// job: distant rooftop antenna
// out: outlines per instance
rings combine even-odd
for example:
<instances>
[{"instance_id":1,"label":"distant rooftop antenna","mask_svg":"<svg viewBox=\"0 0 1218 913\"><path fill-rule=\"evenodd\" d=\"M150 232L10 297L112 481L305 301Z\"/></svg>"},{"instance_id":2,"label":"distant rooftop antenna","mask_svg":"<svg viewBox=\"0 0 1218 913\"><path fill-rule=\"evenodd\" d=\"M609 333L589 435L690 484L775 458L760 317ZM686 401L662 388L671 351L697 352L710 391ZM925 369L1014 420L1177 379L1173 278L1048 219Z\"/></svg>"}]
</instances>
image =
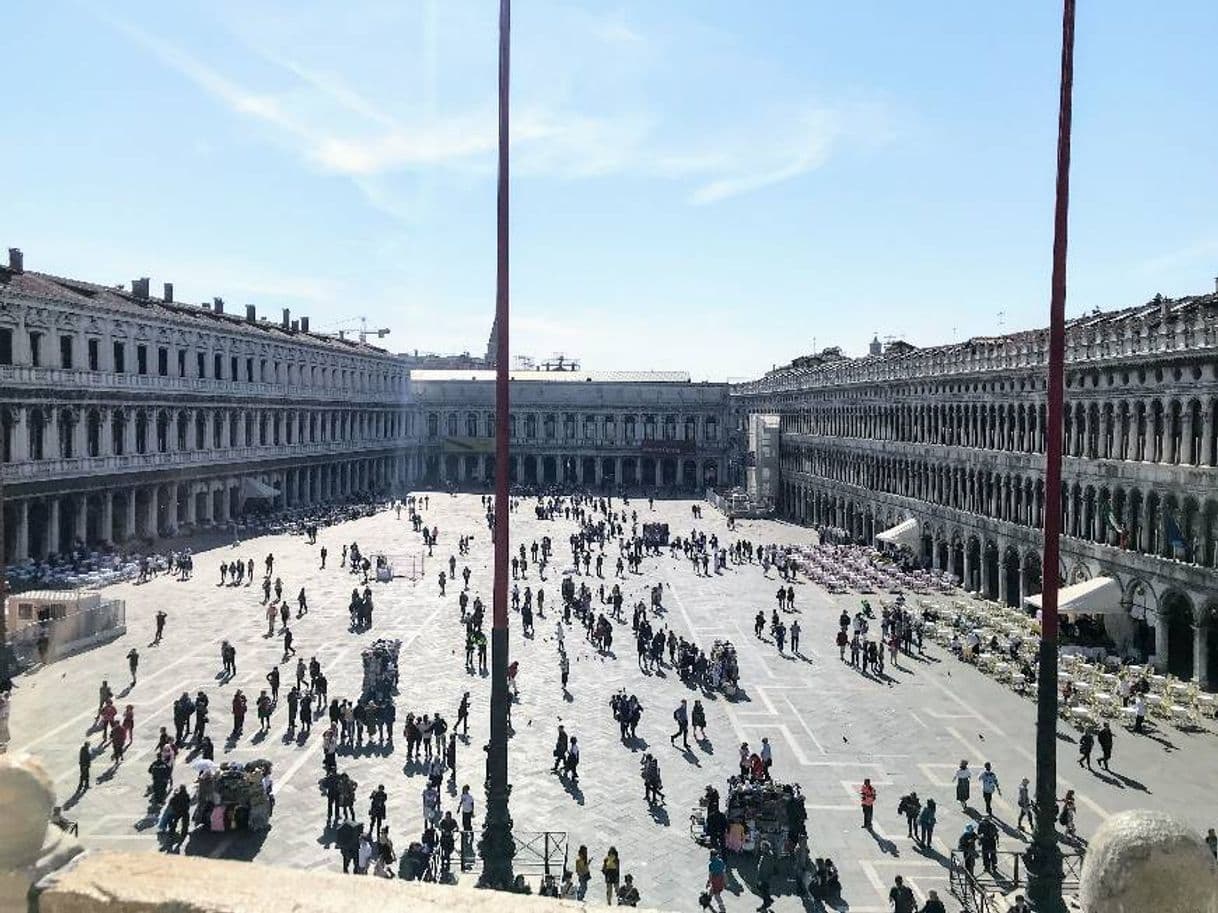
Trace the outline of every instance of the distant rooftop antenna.
<instances>
[{"instance_id":1,"label":"distant rooftop antenna","mask_svg":"<svg viewBox=\"0 0 1218 913\"><path fill-rule=\"evenodd\" d=\"M1001 310L997 314L997 319L999 332L1001 333L1004 327L1005 317L1005 311Z\"/></svg>"},{"instance_id":2,"label":"distant rooftop antenna","mask_svg":"<svg viewBox=\"0 0 1218 913\"><path fill-rule=\"evenodd\" d=\"M568 371L579 371L579 360L568 358L565 353L555 353L550 359L544 361L542 366L545 371L555 371L559 372Z\"/></svg>"}]
</instances>

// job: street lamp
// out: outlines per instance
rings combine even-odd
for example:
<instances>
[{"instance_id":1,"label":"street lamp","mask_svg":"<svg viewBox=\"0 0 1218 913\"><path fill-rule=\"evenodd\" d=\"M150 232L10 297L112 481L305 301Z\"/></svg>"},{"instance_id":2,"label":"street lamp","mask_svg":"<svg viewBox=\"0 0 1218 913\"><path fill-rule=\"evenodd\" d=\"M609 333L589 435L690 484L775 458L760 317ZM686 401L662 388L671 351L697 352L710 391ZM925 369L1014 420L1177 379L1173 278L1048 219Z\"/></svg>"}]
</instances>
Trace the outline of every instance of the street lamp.
<instances>
[{"instance_id":1,"label":"street lamp","mask_svg":"<svg viewBox=\"0 0 1218 913\"><path fill-rule=\"evenodd\" d=\"M490 741L487 746L486 805L480 849L483 862L480 886L502 890L511 889L513 881L512 861L515 851L509 807L510 786L508 776L509 697L507 683L508 654L507 597L509 538L509 368L509 86L510 64L510 0L500 0L498 166L497 197L496 352L496 455L494 529L493 600L491 651Z\"/></svg>"},{"instance_id":2,"label":"street lamp","mask_svg":"<svg viewBox=\"0 0 1218 913\"><path fill-rule=\"evenodd\" d=\"M1058 675L1058 598L1060 565L1061 485L1063 420L1066 274L1075 0L1064 0L1062 32L1060 93L1049 340L1044 541L1042 565L1041 636L1039 659L1036 748L1036 813L1032 843L1027 853L1029 897L1038 913L1066 913L1062 893L1062 859L1056 831Z\"/></svg>"}]
</instances>

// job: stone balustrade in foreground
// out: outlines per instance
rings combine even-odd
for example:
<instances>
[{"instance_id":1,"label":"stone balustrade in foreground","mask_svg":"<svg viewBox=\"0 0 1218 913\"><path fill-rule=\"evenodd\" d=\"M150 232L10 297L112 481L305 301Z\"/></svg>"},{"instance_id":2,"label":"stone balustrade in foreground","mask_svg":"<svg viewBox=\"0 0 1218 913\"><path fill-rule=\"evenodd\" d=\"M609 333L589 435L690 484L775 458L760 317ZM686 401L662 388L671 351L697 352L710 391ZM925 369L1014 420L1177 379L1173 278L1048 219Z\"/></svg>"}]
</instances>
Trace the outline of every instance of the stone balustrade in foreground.
<instances>
[{"instance_id":1,"label":"stone balustrade in foreground","mask_svg":"<svg viewBox=\"0 0 1218 913\"><path fill-rule=\"evenodd\" d=\"M85 851L76 840L48 823L55 799L52 781L40 763L29 755L0 756L0 913L256 913L285 910L308 913L389 908L417 913L553 913L583 904L546 898L330 873L278 869L253 863L146 853ZM1218 913L1218 867L1201 838L1167 814L1136 811L1113 816L1095 833L1089 848L1079 896L1085 913Z\"/></svg>"}]
</instances>

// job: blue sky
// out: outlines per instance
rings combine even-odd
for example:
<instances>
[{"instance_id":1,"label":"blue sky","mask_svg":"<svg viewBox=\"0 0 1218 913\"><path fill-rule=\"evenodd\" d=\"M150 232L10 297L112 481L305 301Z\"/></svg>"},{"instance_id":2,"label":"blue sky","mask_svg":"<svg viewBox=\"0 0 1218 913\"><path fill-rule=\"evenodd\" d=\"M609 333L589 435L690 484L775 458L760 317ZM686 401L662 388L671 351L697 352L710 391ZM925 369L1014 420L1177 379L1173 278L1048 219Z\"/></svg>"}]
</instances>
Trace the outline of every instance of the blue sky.
<instances>
[{"instance_id":1,"label":"blue sky","mask_svg":"<svg viewBox=\"0 0 1218 913\"><path fill-rule=\"evenodd\" d=\"M699 379L744 378L826 344L860 354L873 333L928 344L1046 323L1060 20L1059 3L656 0L628 2L517 0L513 13L513 351L541 357L563 350L595 368L688 369ZM494 308L495 0L110 3L18 0L6 6L0 47L7 125L0 155L5 184L0 243L25 248L27 267L113 283L144 275L175 283L179 299L255 303L274 316L286 306L324 330L360 317L391 328L390 349L482 352ZM1218 3L1196 0L1156 4L1083 0L1078 25L1069 313L1138 303L1154 295L1211 292L1218 269Z\"/></svg>"}]
</instances>

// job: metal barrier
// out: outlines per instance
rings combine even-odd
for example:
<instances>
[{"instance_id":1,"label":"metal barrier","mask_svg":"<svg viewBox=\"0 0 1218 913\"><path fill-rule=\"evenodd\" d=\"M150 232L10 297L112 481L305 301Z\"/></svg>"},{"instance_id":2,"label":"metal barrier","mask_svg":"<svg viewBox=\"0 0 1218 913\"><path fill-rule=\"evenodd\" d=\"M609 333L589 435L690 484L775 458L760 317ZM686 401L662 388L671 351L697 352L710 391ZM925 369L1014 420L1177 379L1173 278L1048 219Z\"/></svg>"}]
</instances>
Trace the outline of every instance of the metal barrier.
<instances>
[{"instance_id":1,"label":"metal barrier","mask_svg":"<svg viewBox=\"0 0 1218 913\"><path fill-rule=\"evenodd\" d=\"M977 860L974 873L970 873L965 866L963 852L952 849L949 876L951 892L969 913L999 913L998 898L1027 885L1025 851L999 851L995 875L980 868L980 856ZM1062 891L1065 896L1077 895L1085 854L1080 850L1062 853L1063 876ZM1004 860L1010 863L1004 866Z\"/></svg>"},{"instance_id":2,"label":"metal barrier","mask_svg":"<svg viewBox=\"0 0 1218 913\"><path fill-rule=\"evenodd\" d=\"M567 867L568 853L568 836L566 832L541 831L543 832L519 832L514 835L516 851L513 861L513 869L517 874L530 875L553 875L560 877Z\"/></svg>"}]
</instances>

